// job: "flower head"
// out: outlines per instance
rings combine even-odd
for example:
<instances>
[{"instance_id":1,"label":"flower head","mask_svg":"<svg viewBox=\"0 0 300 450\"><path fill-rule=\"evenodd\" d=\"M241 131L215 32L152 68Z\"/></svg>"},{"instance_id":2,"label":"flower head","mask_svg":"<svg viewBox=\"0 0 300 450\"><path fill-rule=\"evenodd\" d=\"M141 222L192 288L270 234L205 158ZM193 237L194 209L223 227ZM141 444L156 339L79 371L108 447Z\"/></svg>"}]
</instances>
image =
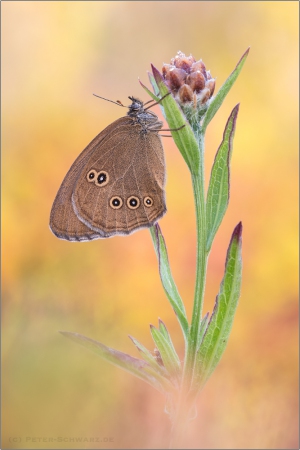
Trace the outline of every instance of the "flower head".
<instances>
[{"instance_id":1,"label":"flower head","mask_svg":"<svg viewBox=\"0 0 300 450\"><path fill-rule=\"evenodd\" d=\"M205 65L202 60L197 61L192 55L187 56L179 50L176 56L170 60L170 64L164 64L162 70L163 77L172 94L181 106L182 106L188 103L193 105L193 108L198 108L205 105L212 96L215 88L215 79L211 76L210 71L206 69Z\"/></svg>"}]
</instances>

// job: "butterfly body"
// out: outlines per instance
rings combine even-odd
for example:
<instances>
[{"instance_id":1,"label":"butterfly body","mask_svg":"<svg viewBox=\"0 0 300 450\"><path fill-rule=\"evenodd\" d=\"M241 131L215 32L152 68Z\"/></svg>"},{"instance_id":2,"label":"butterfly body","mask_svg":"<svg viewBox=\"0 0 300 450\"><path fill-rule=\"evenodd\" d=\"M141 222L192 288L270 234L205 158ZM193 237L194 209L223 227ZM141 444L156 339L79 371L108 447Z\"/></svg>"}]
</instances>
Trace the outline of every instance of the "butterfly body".
<instances>
[{"instance_id":1,"label":"butterfly body","mask_svg":"<svg viewBox=\"0 0 300 450\"><path fill-rule=\"evenodd\" d=\"M146 110L140 100L130 97L132 102L127 115L118 119L103 130L83 151L74 162L64 179L58 192L53 204L50 217L50 229L58 238L73 241L84 241L121 235L127 235L139 229L151 226L166 213L164 186L165 182L165 165L163 149L160 137L157 133L162 129L162 124L154 113Z\"/></svg>"}]
</instances>

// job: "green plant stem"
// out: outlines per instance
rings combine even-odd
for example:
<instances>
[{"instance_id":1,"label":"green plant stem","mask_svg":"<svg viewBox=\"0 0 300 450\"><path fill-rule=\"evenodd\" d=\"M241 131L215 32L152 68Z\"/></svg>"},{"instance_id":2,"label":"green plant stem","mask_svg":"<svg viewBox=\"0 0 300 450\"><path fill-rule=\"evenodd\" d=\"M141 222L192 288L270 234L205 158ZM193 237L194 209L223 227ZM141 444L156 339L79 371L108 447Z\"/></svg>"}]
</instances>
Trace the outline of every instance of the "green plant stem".
<instances>
[{"instance_id":1,"label":"green plant stem","mask_svg":"<svg viewBox=\"0 0 300 450\"><path fill-rule=\"evenodd\" d=\"M194 301L193 311L191 325L189 333L187 350L184 367L181 389L178 397L172 422L171 441L170 448L183 448L182 443L189 418L189 414L195 400L189 396L189 390L191 386L196 359L197 349L197 339L200 329L201 320L205 289L206 274L208 255L206 251L206 218L205 197L204 174L204 138L202 134L197 134L200 152L200 164L197 172L192 173L192 180L195 203L196 216L197 238L196 277Z\"/></svg>"},{"instance_id":2,"label":"green plant stem","mask_svg":"<svg viewBox=\"0 0 300 450\"><path fill-rule=\"evenodd\" d=\"M192 380L197 348L197 338L199 334L204 297L207 263L206 240L206 217L205 198L204 175L204 138L201 134L197 136L200 150L200 163L198 172L192 174L193 192L194 192L196 216L197 238L196 276L194 302L191 325L189 334L187 354L186 355L184 373L184 383L185 389L189 389Z\"/></svg>"}]
</instances>

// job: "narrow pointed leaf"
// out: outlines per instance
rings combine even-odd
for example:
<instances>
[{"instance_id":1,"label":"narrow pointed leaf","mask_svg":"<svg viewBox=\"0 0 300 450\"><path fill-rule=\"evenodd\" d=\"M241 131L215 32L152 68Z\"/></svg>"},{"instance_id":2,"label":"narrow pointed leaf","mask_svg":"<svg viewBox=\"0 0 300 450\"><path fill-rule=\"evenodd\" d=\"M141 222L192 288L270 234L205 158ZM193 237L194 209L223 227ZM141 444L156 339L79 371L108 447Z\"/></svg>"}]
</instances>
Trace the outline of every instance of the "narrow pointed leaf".
<instances>
[{"instance_id":1,"label":"narrow pointed leaf","mask_svg":"<svg viewBox=\"0 0 300 450\"><path fill-rule=\"evenodd\" d=\"M171 338L170 334L167 329L166 325L164 323L160 318L159 320L159 330L169 344L172 349L174 356L175 354L177 358L179 363L180 364L178 356Z\"/></svg>"},{"instance_id":2,"label":"narrow pointed leaf","mask_svg":"<svg viewBox=\"0 0 300 450\"><path fill-rule=\"evenodd\" d=\"M148 72L148 74L149 80L153 88L155 95L159 96L159 92L160 92L155 79L152 73L150 72Z\"/></svg>"},{"instance_id":3,"label":"narrow pointed leaf","mask_svg":"<svg viewBox=\"0 0 300 450\"><path fill-rule=\"evenodd\" d=\"M168 341L167 341L162 333L156 328L152 325L150 325L150 328L153 339L159 351L164 365L167 371L174 380L180 381L181 368L180 363L178 356L174 350L174 347L170 345Z\"/></svg>"},{"instance_id":4,"label":"narrow pointed leaf","mask_svg":"<svg viewBox=\"0 0 300 450\"><path fill-rule=\"evenodd\" d=\"M206 250L209 251L216 233L226 212L229 200L230 184L230 163L233 145L233 140L239 105L237 105L233 110L227 122L223 136L223 139L216 155L212 169L207 196L206 207L206 215L207 237Z\"/></svg>"},{"instance_id":5,"label":"narrow pointed leaf","mask_svg":"<svg viewBox=\"0 0 300 450\"><path fill-rule=\"evenodd\" d=\"M129 337L137 348L141 354L141 355L146 362L150 364L153 368L154 369L163 376L166 376L166 372L165 368L160 365L150 351L145 347L136 339L133 337L129 335Z\"/></svg>"},{"instance_id":6,"label":"narrow pointed leaf","mask_svg":"<svg viewBox=\"0 0 300 450\"><path fill-rule=\"evenodd\" d=\"M197 141L193 132L190 126L173 96L170 94L163 99L161 103L164 109L165 115L170 129L180 128L183 124L185 127L177 131L172 131L172 136L176 144L187 164L191 172L196 173L198 172L200 161L200 153ZM158 70L152 65L153 74L161 95L161 98L170 92L164 81L162 76Z\"/></svg>"},{"instance_id":7,"label":"narrow pointed leaf","mask_svg":"<svg viewBox=\"0 0 300 450\"><path fill-rule=\"evenodd\" d=\"M156 225L150 228L151 236L153 240L155 250L158 258L159 266L159 270L162 283L167 296L176 315L181 326L185 340L187 341L189 331L189 327L187 318L185 308L174 281L171 272L168 259L167 251L164 239L158 224L154 224Z\"/></svg>"},{"instance_id":8,"label":"narrow pointed leaf","mask_svg":"<svg viewBox=\"0 0 300 450\"><path fill-rule=\"evenodd\" d=\"M236 67L219 90L216 95L211 101L209 105L203 120L202 126L203 134L207 126L214 116L222 104L229 91L233 85L237 78L245 62L247 57L250 50L250 46L243 55L238 63Z\"/></svg>"},{"instance_id":9,"label":"narrow pointed leaf","mask_svg":"<svg viewBox=\"0 0 300 450\"><path fill-rule=\"evenodd\" d=\"M158 97L154 94L139 80L139 81L141 85L151 98L156 101L159 101L159 97Z\"/></svg>"},{"instance_id":10,"label":"narrow pointed leaf","mask_svg":"<svg viewBox=\"0 0 300 450\"><path fill-rule=\"evenodd\" d=\"M197 390L201 389L210 376L220 360L226 347L233 322L240 294L242 266L241 249L242 240L241 237L243 224L239 223L234 230L227 253L224 277L221 284L219 293L217 297L213 313L197 354L196 367L193 384L193 389Z\"/></svg>"},{"instance_id":11,"label":"narrow pointed leaf","mask_svg":"<svg viewBox=\"0 0 300 450\"><path fill-rule=\"evenodd\" d=\"M87 348L95 352L104 359L119 367L120 367L141 379L147 382L161 392L165 392L160 382L156 378L155 373L149 364L142 360L138 359L119 351L110 348L99 342L76 333L61 331L60 333Z\"/></svg>"},{"instance_id":12,"label":"narrow pointed leaf","mask_svg":"<svg viewBox=\"0 0 300 450\"><path fill-rule=\"evenodd\" d=\"M166 326L163 321L159 318L158 320L159 326L159 330L167 340L171 341L170 335L168 331Z\"/></svg>"}]
</instances>

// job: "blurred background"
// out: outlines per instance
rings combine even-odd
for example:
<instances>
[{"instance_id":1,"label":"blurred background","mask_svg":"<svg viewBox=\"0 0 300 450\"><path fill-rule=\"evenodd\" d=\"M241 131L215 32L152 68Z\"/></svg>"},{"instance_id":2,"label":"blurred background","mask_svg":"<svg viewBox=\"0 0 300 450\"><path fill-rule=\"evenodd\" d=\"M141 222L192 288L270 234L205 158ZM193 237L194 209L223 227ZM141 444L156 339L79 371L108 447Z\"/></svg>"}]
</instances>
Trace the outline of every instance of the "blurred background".
<instances>
[{"instance_id":1,"label":"blurred background","mask_svg":"<svg viewBox=\"0 0 300 450\"><path fill-rule=\"evenodd\" d=\"M183 341L176 318L163 292L149 230L142 230L130 236L83 243L60 241L50 231L48 225L51 206L63 177L78 154L102 129L125 112L116 106L94 97L93 93L128 104L128 94L148 99L138 82L138 77L149 86L147 74L151 62L159 69L180 50L203 60L220 87L249 45L250 54L236 83L208 129L206 151L206 181L228 117L233 107L241 102L232 160L230 206L213 246L209 266L204 312L211 311L223 275L226 252L233 229L239 221L243 221L243 278L242 293L230 340L222 361L198 398L198 417L190 426L186 438L186 448L298 448L298 94L298 2L171 2L55 2L2 2L2 209L3 213L2 316L2 448L163 448L168 445L170 422L164 411L164 397L151 387L63 337L57 330L78 332L124 352L140 357L127 335L132 334L152 351L154 347L149 330L149 323L156 325L159 317L166 323L181 358L183 354ZM173 274L191 318L195 273L195 217L190 177L183 160L171 139L164 139L167 168L167 213L160 223L167 245ZM161 117L159 106L153 110Z\"/></svg>"}]
</instances>

